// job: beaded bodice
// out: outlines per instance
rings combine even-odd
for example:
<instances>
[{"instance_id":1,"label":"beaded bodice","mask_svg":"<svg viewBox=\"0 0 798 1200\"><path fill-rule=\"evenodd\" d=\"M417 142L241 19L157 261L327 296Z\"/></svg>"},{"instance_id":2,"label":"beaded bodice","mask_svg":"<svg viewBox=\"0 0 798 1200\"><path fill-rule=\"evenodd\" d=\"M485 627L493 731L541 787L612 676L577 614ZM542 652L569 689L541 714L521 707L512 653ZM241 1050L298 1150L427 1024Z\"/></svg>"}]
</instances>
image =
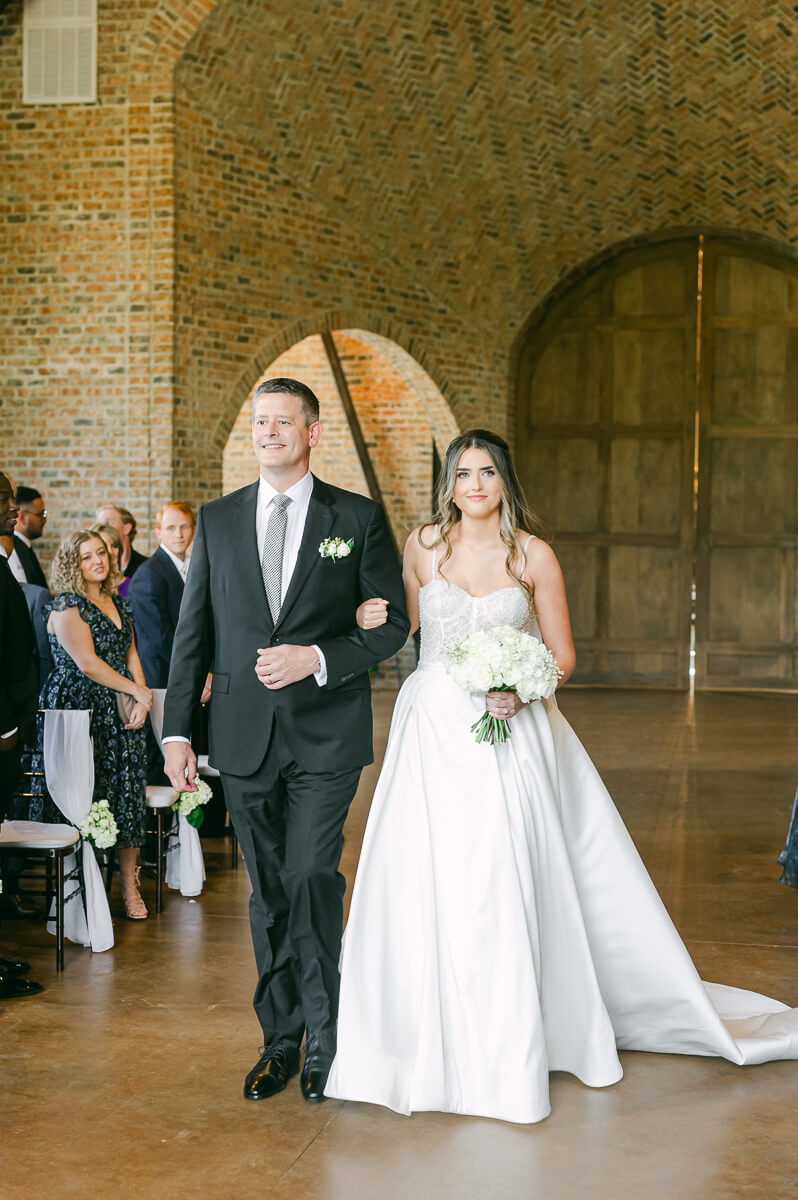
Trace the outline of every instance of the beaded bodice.
<instances>
[{"instance_id":1,"label":"beaded bodice","mask_svg":"<svg viewBox=\"0 0 798 1200\"><path fill-rule=\"evenodd\" d=\"M419 661L421 667L444 662L448 650L472 631L502 625L508 625L526 632L537 632L529 599L521 586L509 586L476 598L458 586L440 578L436 578L422 587L419 593L419 607L421 642Z\"/></svg>"}]
</instances>

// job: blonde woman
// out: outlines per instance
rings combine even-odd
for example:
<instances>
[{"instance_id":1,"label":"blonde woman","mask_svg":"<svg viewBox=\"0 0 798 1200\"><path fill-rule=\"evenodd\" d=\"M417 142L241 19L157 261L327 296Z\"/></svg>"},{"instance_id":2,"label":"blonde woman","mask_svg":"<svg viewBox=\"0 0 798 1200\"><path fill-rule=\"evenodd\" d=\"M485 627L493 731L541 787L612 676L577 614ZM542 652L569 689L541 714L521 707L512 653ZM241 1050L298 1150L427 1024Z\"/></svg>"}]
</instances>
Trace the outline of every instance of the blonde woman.
<instances>
[{"instance_id":1,"label":"blonde woman","mask_svg":"<svg viewBox=\"0 0 798 1200\"><path fill-rule=\"evenodd\" d=\"M525 501L505 441L486 430L472 430L450 443L442 472L435 521L411 534L405 551L404 574L408 614L421 632L420 666L401 689L364 839L342 953L337 1052L324 1092L331 1097L383 1104L403 1113L433 1109L535 1123L549 1113L549 1071L566 1071L594 1088L615 1084L622 1076L618 1049L722 1056L737 1065L798 1057L798 1011L747 991L702 983L590 759L553 699L523 704L512 691L470 696L446 672L447 650L471 631L506 625L543 637L568 679L575 662L562 572ZM511 722L508 742L477 744L470 726L486 710ZM384 620L385 602L372 599L357 610L360 627Z\"/></svg>"},{"instance_id":2,"label":"blonde woman","mask_svg":"<svg viewBox=\"0 0 798 1200\"><path fill-rule=\"evenodd\" d=\"M121 535L115 527L109 524L96 523L90 527L90 532L99 534L106 545L112 563L117 569L118 578L114 588L116 595L126 599L129 593L131 579L122 573L121 562L124 551L124 543Z\"/></svg>"},{"instance_id":3,"label":"blonde woman","mask_svg":"<svg viewBox=\"0 0 798 1200\"><path fill-rule=\"evenodd\" d=\"M144 838L146 747L143 727L153 699L146 685L136 647L127 601L114 594L114 586L121 577L101 536L87 529L66 536L57 550L49 577L54 598L45 610L49 613L47 625L54 666L41 693L40 706L47 709L91 709L95 775L94 800L107 799L120 830L117 845L125 913L131 919L145 919L148 913L139 891L139 869L136 865L137 851ZM127 721L120 717L119 693L132 701Z\"/></svg>"}]
</instances>

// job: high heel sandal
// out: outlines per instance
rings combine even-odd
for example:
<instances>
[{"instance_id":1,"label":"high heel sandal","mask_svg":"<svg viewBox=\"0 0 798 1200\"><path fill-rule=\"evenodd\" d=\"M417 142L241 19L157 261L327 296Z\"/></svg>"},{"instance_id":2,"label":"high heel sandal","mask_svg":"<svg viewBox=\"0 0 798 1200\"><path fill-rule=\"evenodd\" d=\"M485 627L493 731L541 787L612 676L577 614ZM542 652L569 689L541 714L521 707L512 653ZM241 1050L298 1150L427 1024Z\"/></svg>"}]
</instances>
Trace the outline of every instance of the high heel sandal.
<instances>
[{"instance_id":1,"label":"high heel sandal","mask_svg":"<svg viewBox=\"0 0 798 1200\"><path fill-rule=\"evenodd\" d=\"M139 890L141 867L137 865L134 869L133 884L131 888L123 888L123 898L126 918L133 920L141 920L147 918L148 911Z\"/></svg>"}]
</instances>

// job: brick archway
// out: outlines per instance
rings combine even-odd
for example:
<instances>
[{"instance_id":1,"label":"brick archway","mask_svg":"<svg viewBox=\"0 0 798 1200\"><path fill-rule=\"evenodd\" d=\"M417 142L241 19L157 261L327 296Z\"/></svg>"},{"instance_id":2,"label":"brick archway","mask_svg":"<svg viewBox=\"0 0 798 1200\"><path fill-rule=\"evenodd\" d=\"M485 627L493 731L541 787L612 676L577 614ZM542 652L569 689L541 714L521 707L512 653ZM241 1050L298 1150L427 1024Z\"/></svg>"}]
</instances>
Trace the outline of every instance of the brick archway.
<instances>
[{"instance_id":1,"label":"brick archway","mask_svg":"<svg viewBox=\"0 0 798 1200\"><path fill-rule=\"evenodd\" d=\"M286 375L303 380L318 394L322 412L322 440L314 453L313 470L334 484L367 495L375 495L368 473L373 471L376 496L384 504L398 547L413 527L430 517L435 454L441 455L459 427L444 396L424 368L397 342L373 331L348 328L331 331L332 353L344 378L337 380L321 335L313 332L295 342L260 370L251 373L222 450L223 491L228 492L257 478L257 464L250 445L250 400L253 387L263 378ZM368 460L365 466L352 432L346 406L351 403Z\"/></svg>"}]
</instances>

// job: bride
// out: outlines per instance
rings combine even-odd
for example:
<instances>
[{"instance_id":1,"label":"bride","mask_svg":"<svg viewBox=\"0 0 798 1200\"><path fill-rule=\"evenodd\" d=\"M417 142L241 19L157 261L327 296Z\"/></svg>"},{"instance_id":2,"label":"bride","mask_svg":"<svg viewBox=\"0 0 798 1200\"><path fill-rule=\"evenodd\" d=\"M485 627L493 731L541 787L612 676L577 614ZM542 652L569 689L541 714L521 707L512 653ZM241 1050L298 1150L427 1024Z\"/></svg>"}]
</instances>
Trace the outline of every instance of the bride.
<instances>
[{"instance_id":1,"label":"bride","mask_svg":"<svg viewBox=\"0 0 798 1200\"><path fill-rule=\"evenodd\" d=\"M401 688L363 842L342 954L337 1054L325 1089L326 1096L382 1104L402 1113L430 1109L536 1123L549 1115L549 1071L567 1071L594 1088L613 1084L623 1076L617 1049L721 1056L739 1065L798 1056L798 1012L756 993L702 983L589 757L552 699L523 704L513 692L471 696L456 686L444 667L447 648L473 630L508 624L542 637L568 679L575 662L564 584L557 560L525 502L505 441L488 431L474 430L455 438L447 450L434 525L413 531L404 554L404 577L411 622L422 631L419 667ZM511 738L502 745L477 744L469 728L484 709L511 720ZM364 627L384 621L385 602L374 599L361 607Z\"/></svg>"}]
</instances>

